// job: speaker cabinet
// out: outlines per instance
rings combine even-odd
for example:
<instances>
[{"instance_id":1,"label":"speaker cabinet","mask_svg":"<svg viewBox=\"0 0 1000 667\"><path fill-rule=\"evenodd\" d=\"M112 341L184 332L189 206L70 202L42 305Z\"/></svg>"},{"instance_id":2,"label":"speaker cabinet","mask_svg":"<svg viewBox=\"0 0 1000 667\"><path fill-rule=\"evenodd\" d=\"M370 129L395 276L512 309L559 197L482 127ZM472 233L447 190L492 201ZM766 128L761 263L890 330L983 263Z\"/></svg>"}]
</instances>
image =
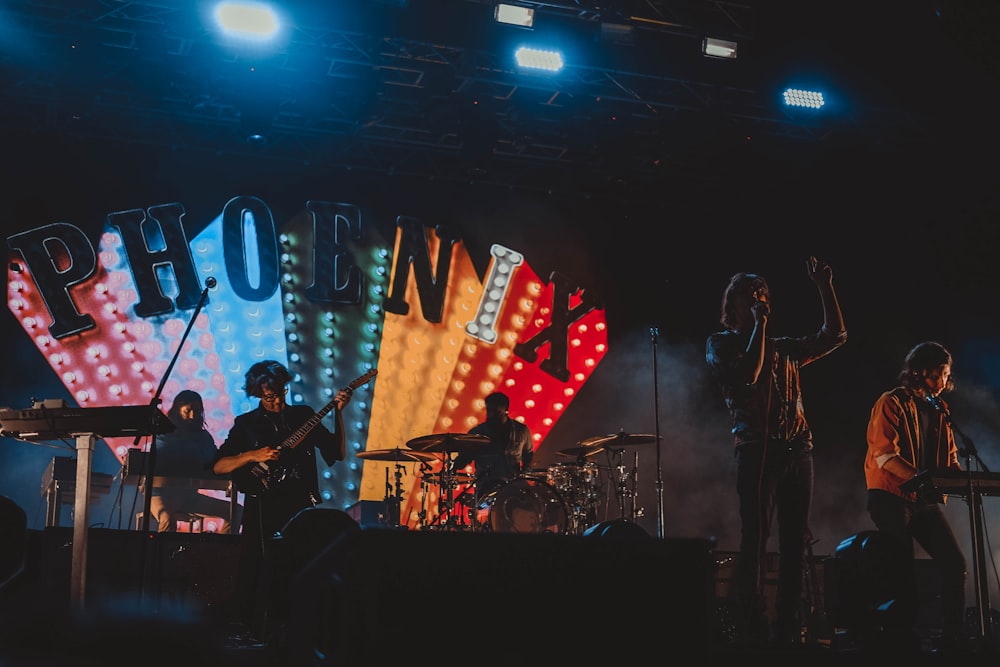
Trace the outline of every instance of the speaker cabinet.
<instances>
[{"instance_id":1,"label":"speaker cabinet","mask_svg":"<svg viewBox=\"0 0 1000 667\"><path fill-rule=\"evenodd\" d=\"M288 664L333 665L396 665L404 661L483 664L593 664L633 656L657 662L656 655L673 654L681 647L693 658L708 657L714 570L712 539L613 538L559 535L406 531L367 529L342 535L294 577L287 637Z\"/></svg>"},{"instance_id":2,"label":"speaker cabinet","mask_svg":"<svg viewBox=\"0 0 1000 667\"><path fill-rule=\"evenodd\" d=\"M90 528L87 535L87 556L84 582L86 607L137 606L141 601L143 577L148 575L152 564L144 560L147 544L139 532L110 529ZM47 527L42 531L40 552L42 577L40 595L45 602L60 607L69 605L74 530L70 527Z\"/></svg>"},{"instance_id":3,"label":"speaker cabinet","mask_svg":"<svg viewBox=\"0 0 1000 667\"><path fill-rule=\"evenodd\" d=\"M148 536L136 531L91 528L88 533L85 587L85 603L88 608L153 608L158 611L177 611L189 616L221 618L222 609L232 595L238 561L239 536L205 533L154 533ZM69 608L73 537L73 528L47 527L37 535L39 557L38 604L56 609Z\"/></svg>"}]
</instances>

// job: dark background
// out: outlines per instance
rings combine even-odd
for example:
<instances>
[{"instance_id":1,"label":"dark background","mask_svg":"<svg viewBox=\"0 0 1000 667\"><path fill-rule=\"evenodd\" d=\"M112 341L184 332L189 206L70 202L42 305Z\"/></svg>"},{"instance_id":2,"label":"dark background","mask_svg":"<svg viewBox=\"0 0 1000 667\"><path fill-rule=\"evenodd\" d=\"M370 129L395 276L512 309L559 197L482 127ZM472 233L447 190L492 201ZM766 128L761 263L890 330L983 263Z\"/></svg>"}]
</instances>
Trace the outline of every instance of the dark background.
<instances>
[{"instance_id":1,"label":"dark background","mask_svg":"<svg viewBox=\"0 0 1000 667\"><path fill-rule=\"evenodd\" d=\"M640 523L654 535L661 517L666 536L714 537L724 550L738 543L732 450L726 413L704 365L704 338L717 328L721 293L733 272L753 270L769 278L776 335L810 332L821 324L820 304L804 265L809 254L830 262L850 335L846 346L802 373L808 413L816 436L817 479L812 521L817 553L832 553L840 539L871 526L864 510L863 460L868 412L878 393L892 386L906 350L919 341L936 339L953 351L958 389L950 398L954 418L990 469L1000 469L997 308L998 52L991 39L1000 22L994 2L742 3L737 24L709 11L715 3L681 3L683 29L639 30L633 47L613 47L579 36L588 60L573 85L526 79L512 98L499 98L509 77L482 62L499 47L470 23L485 3L456 0L382 7L350 32L377 37L364 47L387 60L353 75L351 86L316 75L297 83L286 75L246 83L220 55L172 57L152 39L198 29L174 24L176 16L123 17L95 3L11 3L0 15L6 35L0 95L0 136L6 160L2 230L7 235L56 221L75 223L95 239L109 212L172 202L183 202L191 237L234 195L257 195L271 206L279 225L314 199L356 203L371 224L390 231L398 214L458 227L479 268L485 268L492 242L522 250L539 276L558 270L605 297L611 351L535 455L540 467L566 459L557 452L590 437L619 432L661 435L661 441L628 448L624 464L636 469ZM4 309L1 406L28 407L32 398L69 397L8 310ZM51 456L70 452L7 438L0 441L0 489L27 510L31 528L45 522L39 480ZM775 103L779 88L792 80L832 87L828 116L782 111ZM728 30L742 42L737 66L683 55L704 26ZM266 90L279 108L265 146L251 146L241 139ZM439 71L430 57L403 58L385 38L399 35L449 63ZM136 46L111 49L98 44L110 27L135 29ZM947 507L962 545L969 545L966 503L956 498ZM114 493L93 507L92 521L115 527ZM392 83L404 64L428 77L413 90ZM302 31L296 53L330 49L333 42ZM607 3L627 17L667 7L655 3ZM109 450L98 447L96 470L118 471ZM540 107L537 101L554 92L569 100L557 108ZM561 21L593 32L591 13ZM995 500L985 500L991 535L997 523ZM564 151L554 159L540 149L557 143ZM618 515L611 495L607 517Z\"/></svg>"}]
</instances>

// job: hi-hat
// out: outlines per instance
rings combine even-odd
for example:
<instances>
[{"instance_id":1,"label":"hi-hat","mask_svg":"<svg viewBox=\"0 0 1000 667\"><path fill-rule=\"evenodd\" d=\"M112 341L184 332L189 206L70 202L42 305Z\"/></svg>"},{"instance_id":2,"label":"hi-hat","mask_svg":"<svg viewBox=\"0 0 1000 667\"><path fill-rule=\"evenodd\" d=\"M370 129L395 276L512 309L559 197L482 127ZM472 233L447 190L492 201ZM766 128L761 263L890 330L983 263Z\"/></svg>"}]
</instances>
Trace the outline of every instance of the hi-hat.
<instances>
[{"instance_id":1,"label":"hi-hat","mask_svg":"<svg viewBox=\"0 0 1000 667\"><path fill-rule=\"evenodd\" d=\"M583 444L581 446L559 450L558 453L561 455L583 458L591 456L603 451L603 447L598 445L590 446Z\"/></svg>"},{"instance_id":2,"label":"hi-hat","mask_svg":"<svg viewBox=\"0 0 1000 667\"><path fill-rule=\"evenodd\" d=\"M489 438L481 435L457 433L442 433L429 435L416 438L407 441L406 446L412 450L424 452L462 452L490 442Z\"/></svg>"},{"instance_id":3,"label":"hi-hat","mask_svg":"<svg viewBox=\"0 0 1000 667\"><path fill-rule=\"evenodd\" d=\"M616 447L646 444L657 442L657 436L649 434L628 434L623 431L616 434L597 436L581 441L581 445L585 447Z\"/></svg>"},{"instance_id":4,"label":"hi-hat","mask_svg":"<svg viewBox=\"0 0 1000 667\"><path fill-rule=\"evenodd\" d=\"M386 461L407 461L411 462L420 461L431 461L437 459L434 455L421 452L405 450L397 447L398 448L389 449L366 451L358 453L357 457L363 459Z\"/></svg>"}]
</instances>

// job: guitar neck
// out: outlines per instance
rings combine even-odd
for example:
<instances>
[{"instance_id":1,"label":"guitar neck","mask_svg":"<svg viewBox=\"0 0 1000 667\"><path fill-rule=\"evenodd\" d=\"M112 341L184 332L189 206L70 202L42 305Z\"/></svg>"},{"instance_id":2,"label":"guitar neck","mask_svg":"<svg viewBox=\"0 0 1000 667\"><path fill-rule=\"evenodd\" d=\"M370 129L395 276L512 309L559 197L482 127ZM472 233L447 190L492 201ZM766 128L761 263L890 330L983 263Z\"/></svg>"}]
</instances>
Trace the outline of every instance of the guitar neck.
<instances>
[{"instance_id":1,"label":"guitar neck","mask_svg":"<svg viewBox=\"0 0 1000 667\"><path fill-rule=\"evenodd\" d=\"M305 437L337 404L337 397L334 397L331 401L309 418L278 446L278 449L288 449L295 448ZM345 391L353 392L357 388L367 382L377 374L377 369L371 369L363 375L357 378L349 384Z\"/></svg>"},{"instance_id":2,"label":"guitar neck","mask_svg":"<svg viewBox=\"0 0 1000 667\"><path fill-rule=\"evenodd\" d=\"M304 440L305 436L320 423L323 418L336 406L336 399L334 399L313 415L307 420L279 445L277 449L290 449L294 448Z\"/></svg>"}]
</instances>

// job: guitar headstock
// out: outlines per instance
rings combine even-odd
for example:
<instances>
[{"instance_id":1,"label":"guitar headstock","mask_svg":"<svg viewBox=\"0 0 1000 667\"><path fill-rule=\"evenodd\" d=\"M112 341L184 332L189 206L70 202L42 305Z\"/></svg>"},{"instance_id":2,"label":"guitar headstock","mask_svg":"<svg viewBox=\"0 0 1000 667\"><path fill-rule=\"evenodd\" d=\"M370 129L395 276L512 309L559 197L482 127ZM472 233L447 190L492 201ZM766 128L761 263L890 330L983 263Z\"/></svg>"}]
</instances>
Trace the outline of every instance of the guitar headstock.
<instances>
[{"instance_id":1,"label":"guitar headstock","mask_svg":"<svg viewBox=\"0 0 1000 667\"><path fill-rule=\"evenodd\" d=\"M346 391L352 392L359 387L365 384L377 375L378 371L376 368L372 368L363 375L354 380L346 387Z\"/></svg>"}]
</instances>

